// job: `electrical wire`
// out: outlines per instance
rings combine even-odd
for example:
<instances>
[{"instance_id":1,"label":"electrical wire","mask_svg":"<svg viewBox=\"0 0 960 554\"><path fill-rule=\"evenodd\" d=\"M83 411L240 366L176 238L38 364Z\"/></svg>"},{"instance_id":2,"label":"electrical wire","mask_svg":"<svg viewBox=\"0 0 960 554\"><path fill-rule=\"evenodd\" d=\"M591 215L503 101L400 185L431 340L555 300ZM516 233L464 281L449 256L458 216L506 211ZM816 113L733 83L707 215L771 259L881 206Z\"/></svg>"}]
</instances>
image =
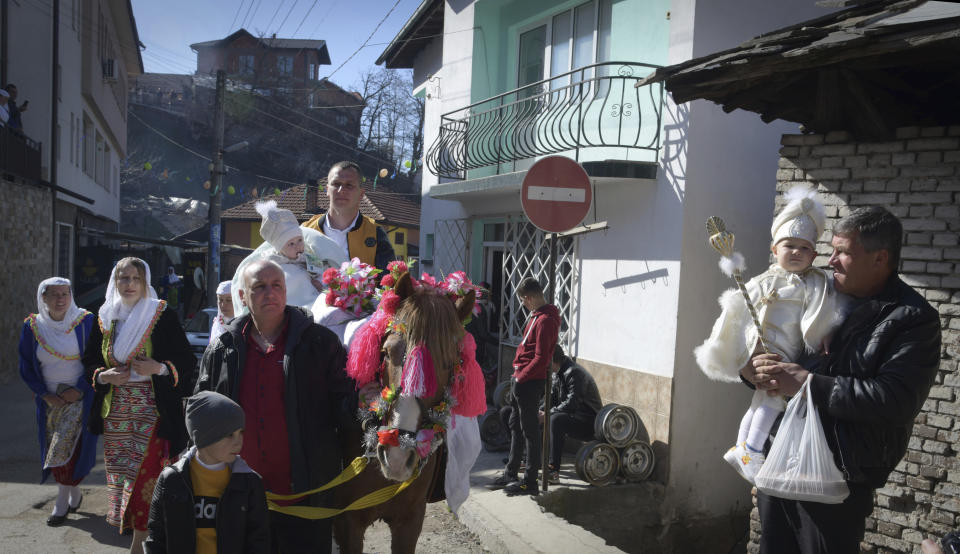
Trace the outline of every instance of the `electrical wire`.
<instances>
[{"instance_id":1,"label":"electrical wire","mask_svg":"<svg viewBox=\"0 0 960 554\"><path fill-rule=\"evenodd\" d=\"M277 34L279 34L281 29L282 29L297 4L299 0L295 0L293 4L285 17L278 28L277 29Z\"/></svg>"},{"instance_id":2,"label":"electrical wire","mask_svg":"<svg viewBox=\"0 0 960 554\"><path fill-rule=\"evenodd\" d=\"M331 79L330 78L335 74L364 48L374 35L380 28L386 20L393 12L402 0L397 0L394 4L377 24L374 29L363 43L342 63L332 72L320 81Z\"/></svg>"},{"instance_id":3,"label":"electrical wire","mask_svg":"<svg viewBox=\"0 0 960 554\"><path fill-rule=\"evenodd\" d=\"M189 153L208 162L212 162L211 158L200 153L177 141L151 125L138 116L134 111L130 110L128 114L151 131L172 144ZM274 182L296 186L304 184L303 182L296 182L263 175L233 166L224 164L224 167L229 170L248 174L258 178ZM406 193L375 191L378 194L402 196L420 196L420 193ZM306 186L311 186L308 182Z\"/></svg>"},{"instance_id":4,"label":"electrical wire","mask_svg":"<svg viewBox=\"0 0 960 554\"><path fill-rule=\"evenodd\" d=\"M238 8L227 32L228 36L232 32L238 16L239 16L239 14L242 9L242 7L246 0L241 0L238 6Z\"/></svg>"},{"instance_id":5,"label":"electrical wire","mask_svg":"<svg viewBox=\"0 0 960 554\"><path fill-rule=\"evenodd\" d=\"M266 28L269 33L269 30L272 24L279 12L286 0L281 0L278 6L270 20L266 26Z\"/></svg>"},{"instance_id":6,"label":"electrical wire","mask_svg":"<svg viewBox=\"0 0 960 554\"><path fill-rule=\"evenodd\" d=\"M309 16L309 15L317 4L318 0L314 0L314 1L310 8L301 20L299 25L296 27L295 31L291 34L291 38L295 37L298 31L299 31L303 24Z\"/></svg>"}]
</instances>

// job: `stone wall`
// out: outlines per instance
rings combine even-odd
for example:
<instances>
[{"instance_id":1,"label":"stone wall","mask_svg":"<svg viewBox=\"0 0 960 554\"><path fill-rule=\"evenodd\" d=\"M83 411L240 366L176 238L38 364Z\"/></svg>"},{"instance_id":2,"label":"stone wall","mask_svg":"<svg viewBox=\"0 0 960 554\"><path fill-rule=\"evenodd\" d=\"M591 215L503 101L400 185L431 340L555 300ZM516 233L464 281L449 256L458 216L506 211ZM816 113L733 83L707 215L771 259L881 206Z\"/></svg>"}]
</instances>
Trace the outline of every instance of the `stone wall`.
<instances>
[{"instance_id":1,"label":"stone wall","mask_svg":"<svg viewBox=\"0 0 960 554\"><path fill-rule=\"evenodd\" d=\"M53 266L52 198L50 189L0 179L0 215L0 296L2 308L0 312L0 341L7 355L0 358L0 384L6 384L18 378L18 358L16 350L24 319L28 314L37 312L36 293L38 283L51 275Z\"/></svg>"},{"instance_id":2,"label":"stone wall","mask_svg":"<svg viewBox=\"0 0 960 554\"><path fill-rule=\"evenodd\" d=\"M912 127L897 129L896 140L872 143L853 141L847 133L839 132L822 135L784 135L776 187L781 193L796 184L817 185L827 205L828 226L858 206L882 204L902 219L905 235L900 270L903 280L920 291L942 316L943 342L940 365L935 384L915 423L906 458L895 469L885 487L877 491L874 512L868 520L865 539L860 548L865 552L920 552L919 543L925 538L938 538L960 526L960 379L960 244L960 127ZM756 509L751 514L751 541L747 551L757 552L760 527ZM827 240L818 244L817 265L825 265L830 253L829 234L825 233ZM777 210L783 206L778 196Z\"/></svg>"}]
</instances>

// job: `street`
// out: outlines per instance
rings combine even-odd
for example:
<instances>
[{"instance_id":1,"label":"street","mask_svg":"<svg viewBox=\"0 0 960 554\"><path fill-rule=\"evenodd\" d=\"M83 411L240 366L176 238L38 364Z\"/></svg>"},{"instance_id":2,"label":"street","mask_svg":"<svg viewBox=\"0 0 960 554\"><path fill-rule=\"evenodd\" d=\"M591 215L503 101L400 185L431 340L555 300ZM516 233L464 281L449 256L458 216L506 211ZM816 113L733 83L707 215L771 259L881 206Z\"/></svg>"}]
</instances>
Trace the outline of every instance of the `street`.
<instances>
[{"instance_id":1,"label":"street","mask_svg":"<svg viewBox=\"0 0 960 554\"><path fill-rule=\"evenodd\" d=\"M56 497L57 486L51 477L45 485L38 485L39 467L33 402L29 390L18 381L0 386L0 421L7 422L0 430L0 520L0 554L122 553L128 551L131 537L120 535L104 521L107 503L102 455L102 445L97 465L81 486L84 496L80 509L69 517L65 525L55 528L46 526L45 521ZM485 551L478 539L449 513L445 503L428 504L424 527L418 545L418 552L431 553L465 552L476 553ZM390 552L389 528L379 521L367 531L364 552Z\"/></svg>"}]
</instances>

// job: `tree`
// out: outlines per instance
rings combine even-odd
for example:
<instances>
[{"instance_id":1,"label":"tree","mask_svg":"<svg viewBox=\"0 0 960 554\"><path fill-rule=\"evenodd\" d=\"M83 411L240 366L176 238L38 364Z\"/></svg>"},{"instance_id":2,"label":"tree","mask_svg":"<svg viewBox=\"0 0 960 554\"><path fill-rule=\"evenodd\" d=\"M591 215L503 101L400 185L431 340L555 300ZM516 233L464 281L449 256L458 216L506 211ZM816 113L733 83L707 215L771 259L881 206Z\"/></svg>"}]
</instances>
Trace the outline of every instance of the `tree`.
<instances>
[{"instance_id":1,"label":"tree","mask_svg":"<svg viewBox=\"0 0 960 554\"><path fill-rule=\"evenodd\" d=\"M380 158L381 167L371 167L373 174L383 168L387 169L390 175L398 175L392 188L405 191L419 190L420 163L423 153L424 100L411 95L413 87L412 70L394 70L378 67L365 72L355 87L365 103L360 122L360 135L358 139L357 149L372 156L361 156L360 163L365 166L369 163L377 163L373 157ZM405 163L408 159L411 163L408 169Z\"/></svg>"}]
</instances>

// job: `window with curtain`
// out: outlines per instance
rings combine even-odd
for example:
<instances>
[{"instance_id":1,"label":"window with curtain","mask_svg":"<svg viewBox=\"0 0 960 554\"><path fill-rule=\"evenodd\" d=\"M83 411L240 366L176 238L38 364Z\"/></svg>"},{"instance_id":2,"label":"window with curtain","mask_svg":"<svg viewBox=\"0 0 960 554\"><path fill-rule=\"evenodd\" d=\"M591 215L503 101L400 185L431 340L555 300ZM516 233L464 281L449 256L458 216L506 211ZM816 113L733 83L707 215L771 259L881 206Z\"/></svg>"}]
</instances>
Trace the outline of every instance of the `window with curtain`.
<instances>
[{"instance_id":1,"label":"window with curtain","mask_svg":"<svg viewBox=\"0 0 960 554\"><path fill-rule=\"evenodd\" d=\"M597 63L610 61L610 34L612 7L612 0L592 0L553 15L542 24L522 32L519 39L518 88L537 81L554 77ZM589 80L594 76L590 68L573 75L574 82ZM571 81L567 78L551 82L551 89L561 88Z\"/></svg>"}]
</instances>

